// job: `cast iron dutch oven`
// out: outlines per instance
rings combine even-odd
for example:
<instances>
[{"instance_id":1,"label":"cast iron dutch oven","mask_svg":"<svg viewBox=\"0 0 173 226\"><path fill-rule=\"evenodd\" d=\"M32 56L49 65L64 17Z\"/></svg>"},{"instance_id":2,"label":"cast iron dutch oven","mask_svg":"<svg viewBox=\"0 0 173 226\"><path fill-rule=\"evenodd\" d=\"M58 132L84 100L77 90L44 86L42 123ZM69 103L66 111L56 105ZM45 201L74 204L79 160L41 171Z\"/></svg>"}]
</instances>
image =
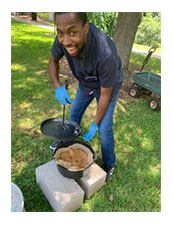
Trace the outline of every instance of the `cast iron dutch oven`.
<instances>
[{"instance_id":1,"label":"cast iron dutch oven","mask_svg":"<svg viewBox=\"0 0 173 226\"><path fill-rule=\"evenodd\" d=\"M93 163L96 159L96 154L92 148L88 143L81 141L72 141L70 142L59 144L57 148L53 154L55 155L61 148L64 148L74 144L79 144L83 145L89 149L92 154L93 158L92 156L92 161L85 169L77 171L71 171L58 164L57 163L57 167L60 173L64 176L68 178L74 179L78 179L84 176L88 173L89 168Z\"/></svg>"},{"instance_id":2,"label":"cast iron dutch oven","mask_svg":"<svg viewBox=\"0 0 173 226\"><path fill-rule=\"evenodd\" d=\"M74 122L69 120L65 120L65 106L64 104L63 111L63 118L54 118L48 119L42 122L41 125L41 132L45 135L58 141L59 141L59 143L53 153L53 155L61 148L70 146L71 145L77 143L81 144L85 146L90 150L93 155L93 160L90 165L85 168L85 169L77 171L70 171L67 169L59 165L57 165L58 169L63 176L74 179L77 179L86 175L90 166L91 166L96 159L96 154L92 148L89 144L83 141L75 141L75 138L79 136L81 132L81 128L78 124ZM65 86L67 89L68 85L68 81L65 81Z\"/></svg>"}]
</instances>

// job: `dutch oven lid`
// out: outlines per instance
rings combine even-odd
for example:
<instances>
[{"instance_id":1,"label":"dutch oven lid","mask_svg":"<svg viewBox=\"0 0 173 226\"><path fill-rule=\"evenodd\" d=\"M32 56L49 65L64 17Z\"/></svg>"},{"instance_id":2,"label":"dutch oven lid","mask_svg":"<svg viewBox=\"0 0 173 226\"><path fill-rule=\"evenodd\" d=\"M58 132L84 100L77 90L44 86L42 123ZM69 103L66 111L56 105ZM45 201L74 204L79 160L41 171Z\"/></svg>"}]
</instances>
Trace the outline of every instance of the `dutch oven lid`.
<instances>
[{"instance_id":1,"label":"dutch oven lid","mask_svg":"<svg viewBox=\"0 0 173 226\"><path fill-rule=\"evenodd\" d=\"M41 130L43 134L51 138L59 140L65 140L72 139L80 135L81 131L81 130L80 126L76 123L72 121L68 120L64 120L64 122L63 123L63 119L59 118L53 118L51 119L45 120L41 125Z\"/></svg>"}]
</instances>

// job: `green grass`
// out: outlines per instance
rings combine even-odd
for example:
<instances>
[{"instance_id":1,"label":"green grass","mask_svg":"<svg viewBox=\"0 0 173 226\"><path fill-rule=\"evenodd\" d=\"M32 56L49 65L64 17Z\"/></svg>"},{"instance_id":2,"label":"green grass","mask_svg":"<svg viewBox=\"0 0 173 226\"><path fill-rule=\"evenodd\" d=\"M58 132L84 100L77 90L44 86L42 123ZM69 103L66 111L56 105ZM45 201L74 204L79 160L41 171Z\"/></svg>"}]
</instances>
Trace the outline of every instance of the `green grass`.
<instances>
[{"instance_id":1,"label":"green grass","mask_svg":"<svg viewBox=\"0 0 173 226\"><path fill-rule=\"evenodd\" d=\"M134 42L133 47L134 49L141 50L150 51L148 50L152 47L150 46L140 45L135 43ZM153 53L161 54L161 47L157 47L155 52Z\"/></svg>"},{"instance_id":2,"label":"green grass","mask_svg":"<svg viewBox=\"0 0 173 226\"><path fill-rule=\"evenodd\" d=\"M140 71L141 68L143 64L144 60L147 57L144 55L132 52L131 54L130 61L130 68L132 69L136 69L134 70ZM151 57L148 62L145 66L143 70L144 71L149 71L153 72L157 74L161 74L161 60L157 58Z\"/></svg>"},{"instance_id":3,"label":"green grass","mask_svg":"<svg viewBox=\"0 0 173 226\"><path fill-rule=\"evenodd\" d=\"M29 212L51 212L53 211L38 186L35 179L35 168L51 160L52 156L49 150L49 146L52 141L41 134L40 129L40 125L43 120L53 117L62 117L62 108L54 98L54 91L47 71L49 58L52 44L54 40L52 31L44 29L18 22L12 20L12 38L11 65L12 77L12 129L11 180L21 188L25 199L25 209ZM128 97L124 99L119 99L114 117L114 126L116 142L116 148L117 162L115 175L100 191L96 193L88 200L86 200L78 212L110 212L114 211L121 212L156 212L161 211L161 155L160 151L161 145L161 113L152 111L147 105L149 96L143 94L143 98L135 99ZM82 121L82 133L86 132L96 111L96 104L95 100L90 106L85 113L85 120ZM100 144L98 135L90 141L98 156L97 163L101 164ZM75 97L76 82L71 82L69 86L69 92L72 99ZM156 66L148 65L149 69L160 71L159 62ZM140 61L139 56L132 55L131 62L135 68L135 57ZM61 75L62 83L68 76ZM69 114L69 107L67 107L66 118Z\"/></svg>"}]
</instances>

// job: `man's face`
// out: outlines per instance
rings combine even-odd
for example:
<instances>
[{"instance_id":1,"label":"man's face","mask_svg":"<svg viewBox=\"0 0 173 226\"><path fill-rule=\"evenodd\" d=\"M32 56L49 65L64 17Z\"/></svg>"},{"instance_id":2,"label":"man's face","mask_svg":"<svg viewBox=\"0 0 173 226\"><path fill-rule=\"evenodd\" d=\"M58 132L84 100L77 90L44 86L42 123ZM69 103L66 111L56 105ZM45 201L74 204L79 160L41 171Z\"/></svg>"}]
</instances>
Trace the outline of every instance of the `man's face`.
<instances>
[{"instance_id":1,"label":"man's face","mask_svg":"<svg viewBox=\"0 0 173 226\"><path fill-rule=\"evenodd\" d=\"M85 45L87 40L88 27L88 23L87 23L83 26L81 21L79 20L75 14L76 13L64 13L66 14L56 15L56 23L57 35L59 43L65 48L70 56L74 57L78 55Z\"/></svg>"}]
</instances>

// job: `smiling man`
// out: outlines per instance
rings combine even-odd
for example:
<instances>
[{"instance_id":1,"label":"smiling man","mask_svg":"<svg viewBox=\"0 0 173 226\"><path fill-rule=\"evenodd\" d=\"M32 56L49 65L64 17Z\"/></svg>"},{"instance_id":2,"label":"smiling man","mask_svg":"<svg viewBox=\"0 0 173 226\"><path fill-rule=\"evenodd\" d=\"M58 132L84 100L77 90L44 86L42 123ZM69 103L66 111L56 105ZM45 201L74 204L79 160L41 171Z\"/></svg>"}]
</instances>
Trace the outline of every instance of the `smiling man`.
<instances>
[{"instance_id":1,"label":"smiling man","mask_svg":"<svg viewBox=\"0 0 173 226\"><path fill-rule=\"evenodd\" d=\"M100 138L102 158L104 163L104 168L107 173L107 179L112 177L116 161L114 136L113 129L113 116L117 101L119 90L122 84L122 80L123 74L121 61L119 57L114 43L105 33L93 25L88 23L86 13L74 12L65 12L61 13L57 12L54 16L57 33L52 49L52 52L49 63L49 70L55 89L55 97L61 104L65 105L72 102L65 87L60 85L59 76L59 60L64 56L65 56L69 64L71 70L73 74L79 82L75 98L72 104L70 112L70 120L74 121L80 125L84 112L94 98L97 100L97 111L95 118L91 119L91 125L88 132L82 137L86 141L92 139L98 129Z\"/></svg>"}]
</instances>

